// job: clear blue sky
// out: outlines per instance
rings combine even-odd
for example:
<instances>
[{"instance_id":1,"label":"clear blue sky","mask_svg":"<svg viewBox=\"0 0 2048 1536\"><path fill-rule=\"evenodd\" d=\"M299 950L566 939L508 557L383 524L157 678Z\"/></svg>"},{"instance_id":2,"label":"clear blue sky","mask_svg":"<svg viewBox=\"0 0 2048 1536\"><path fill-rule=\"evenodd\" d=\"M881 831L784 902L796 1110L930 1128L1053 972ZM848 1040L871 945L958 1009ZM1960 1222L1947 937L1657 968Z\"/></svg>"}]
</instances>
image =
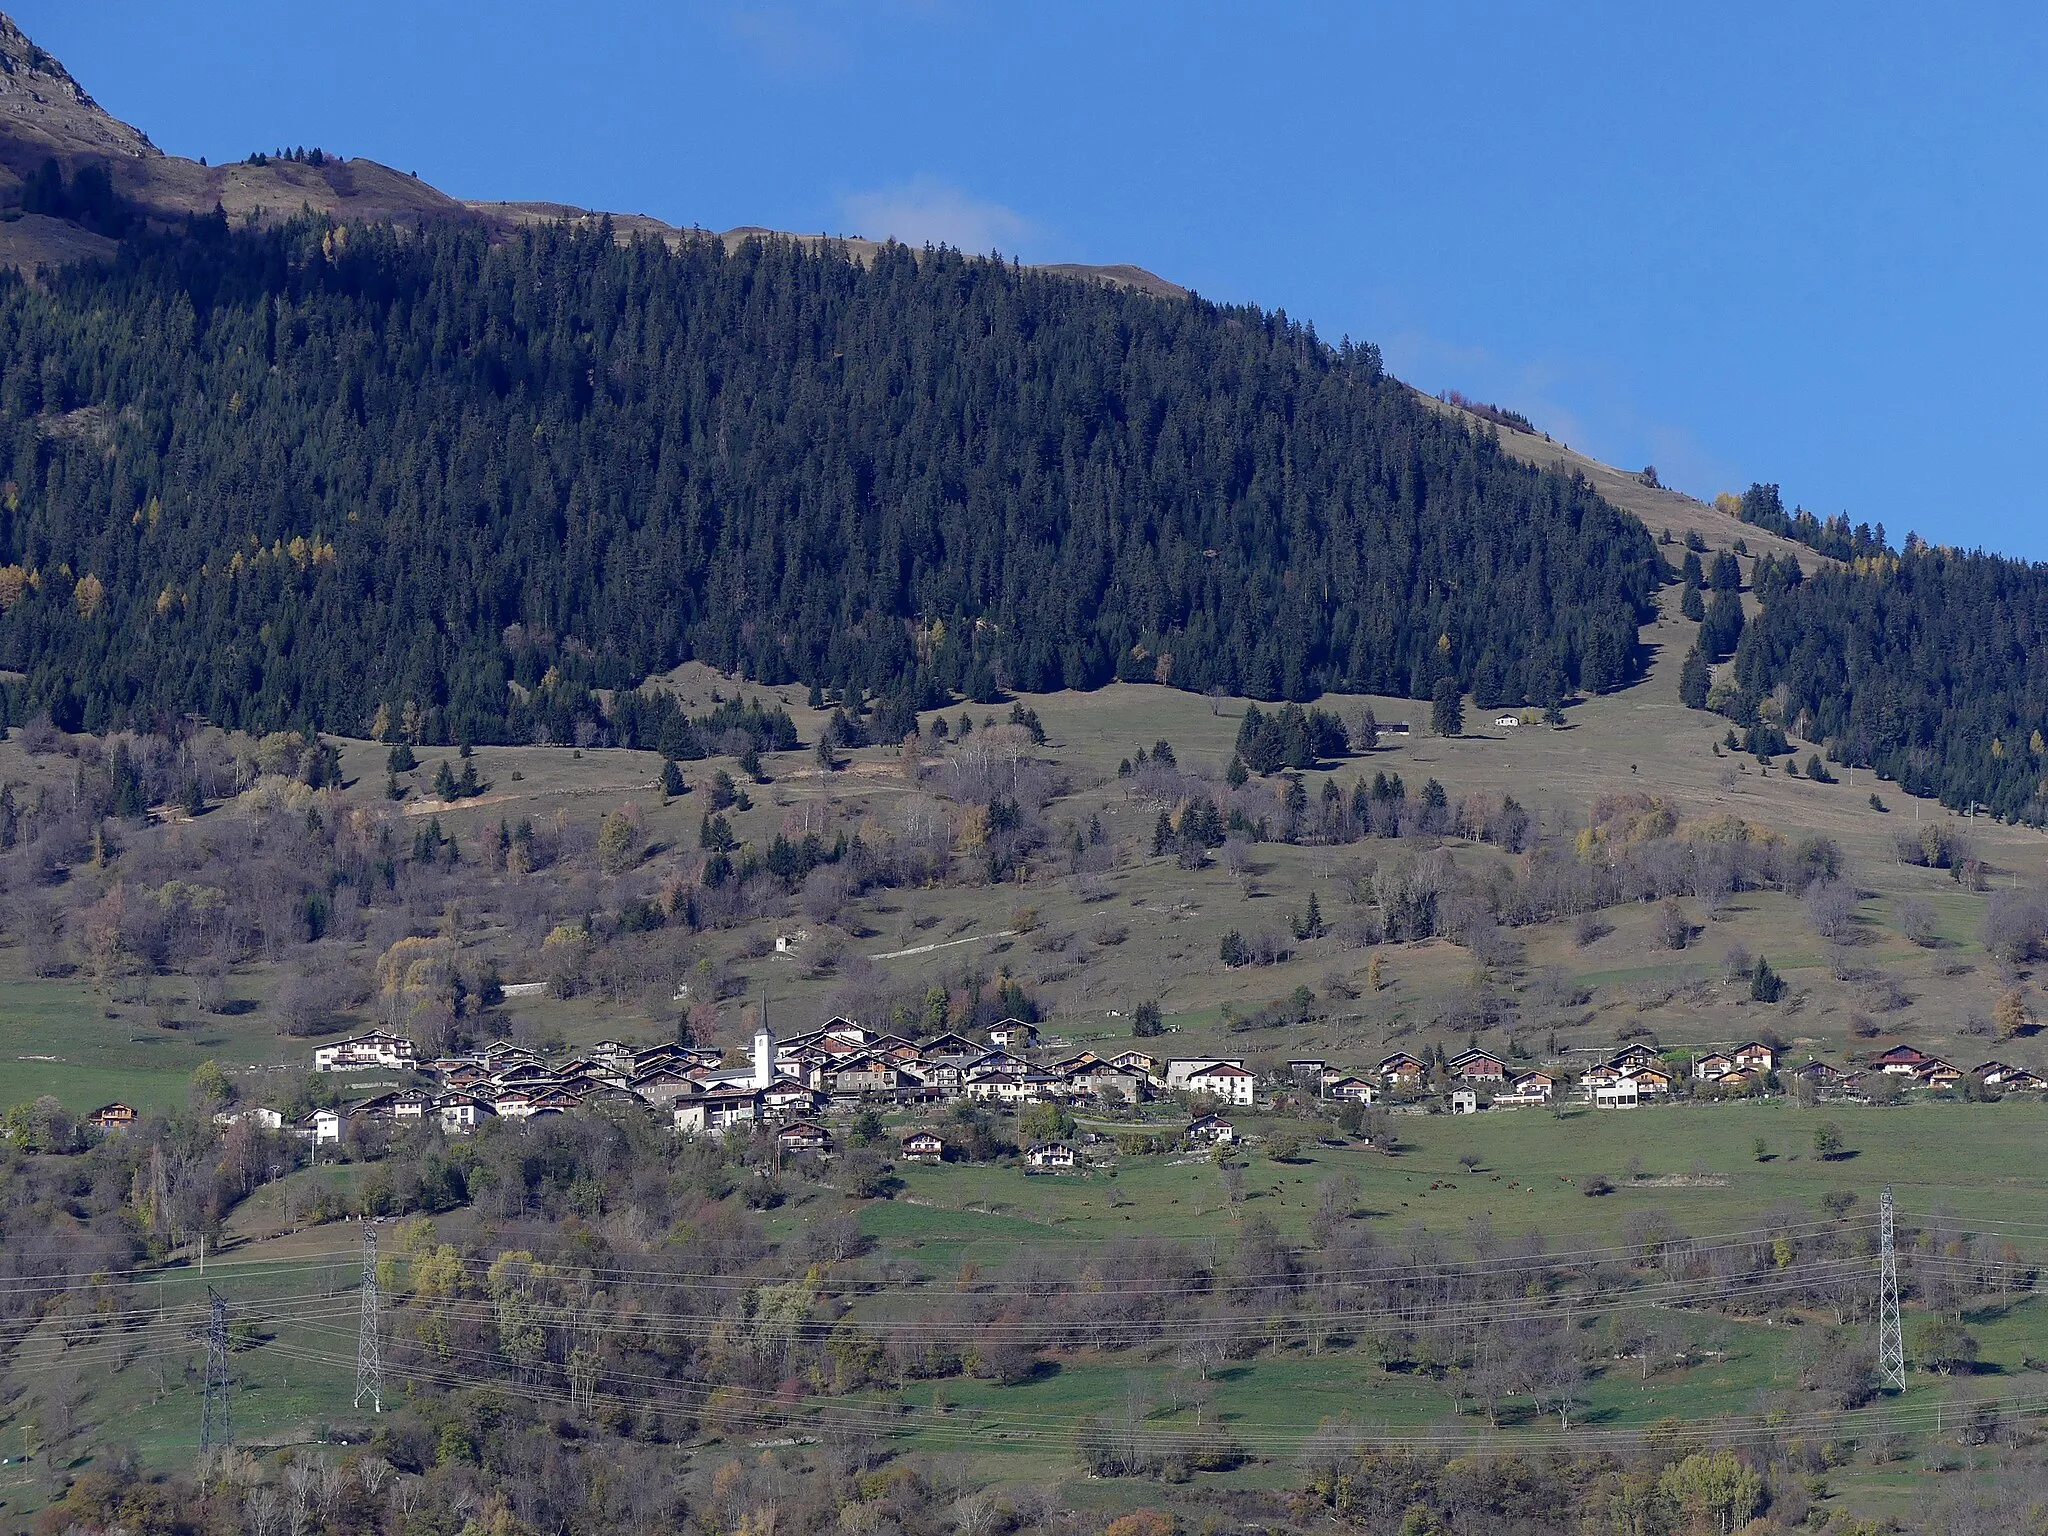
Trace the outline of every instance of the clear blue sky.
<instances>
[{"instance_id":1,"label":"clear blue sky","mask_svg":"<svg viewBox=\"0 0 2048 1536\"><path fill-rule=\"evenodd\" d=\"M463 197L552 199L722 228L744 223L1003 248L1028 260L1135 261L1220 300L1254 300L1380 345L1402 377L1514 405L1575 446L1703 495L1765 478L1808 507L1946 541L2048 559L2042 464L2048 408L2048 11L2041 6L1245 5L870 0L844 4L360 0L318 7L236 0L11 0L14 17L110 108L175 153L218 159L295 143L386 161Z\"/></svg>"}]
</instances>

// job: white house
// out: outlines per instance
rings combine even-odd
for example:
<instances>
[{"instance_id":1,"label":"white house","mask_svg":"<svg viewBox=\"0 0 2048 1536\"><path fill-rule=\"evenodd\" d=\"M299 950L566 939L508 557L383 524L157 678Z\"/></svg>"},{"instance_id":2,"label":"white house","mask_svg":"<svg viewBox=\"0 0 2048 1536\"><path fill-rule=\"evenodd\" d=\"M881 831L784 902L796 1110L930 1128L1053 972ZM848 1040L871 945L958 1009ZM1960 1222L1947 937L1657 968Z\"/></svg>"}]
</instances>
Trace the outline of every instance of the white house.
<instances>
[{"instance_id":1,"label":"white house","mask_svg":"<svg viewBox=\"0 0 2048 1536\"><path fill-rule=\"evenodd\" d=\"M1189 1143L1213 1143L1229 1146L1237 1141L1237 1133L1233 1124L1223 1117L1211 1114L1199 1117L1190 1122L1185 1134Z\"/></svg>"},{"instance_id":2,"label":"white house","mask_svg":"<svg viewBox=\"0 0 2048 1536\"><path fill-rule=\"evenodd\" d=\"M1256 1076L1240 1065L1228 1062L1219 1062L1187 1076L1185 1085L1188 1092L1210 1095L1233 1105L1248 1106L1254 1104Z\"/></svg>"},{"instance_id":3,"label":"white house","mask_svg":"<svg viewBox=\"0 0 2048 1536\"><path fill-rule=\"evenodd\" d=\"M1033 1168L1058 1170L1071 1169L1075 1166L1075 1155L1071 1146L1058 1142L1047 1142L1033 1145L1026 1153L1027 1164Z\"/></svg>"},{"instance_id":4,"label":"white house","mask_svg":"<svg viewBox=\"0 0 2048 1536\"><path fill-rule=\"evenodd\" d=\"M245 1120L253 1120L261 1129L273 1131L280 1130L283 1124L281 1113L272 1108L258 1106L219 1111L212 1117L215 1125L227 1127Z\"/></svg>"},{"instance_id":5,"label":"white house","mask_svg":"<svg viewBox=\"0 0 2048 1536\"><path fill-rule=\"evenodd\" d=\"M1168 1092L1179 1091L1209 1093L1235 1104L1252 1104L1256 1077L1246 1070L1242 1058L1181 1058L1168 1060L1166 1067L1165 1086Z\"/></svg>"},{"instance_id":6,"label":"white house","mask_svg":"<svg viewBox=\"0 0 2048 1536\"><path fill-rule=\"evenodd\" d=\"M1038 1042L1038 1033L1034 1025L1012 1018L1006 1018L988 1030L990 1044L1007 1051L1033 1048Z\"/></svg>"},{"instance_id":7,"label":"white house","mask_svg":"<svg viewBox=\"0 0 2048 1536\"><path fill-rule=\"evenodd\" d=\"M462 1134L474 1131L482 1119L496 1117L496 1111L490 1102L470 1093L457 1091L441 1095L432 1102L444 1132L452 1134Z\"/></svg>"},{"instance_id":8,"label":"white house","mask_svg":"<svg viewBox=\"0 0 2048 1536\"><path fill-rule=\"evenodd\" d=\"M296 1123L294 1129L296 1134L317 1146L329 1143L338 1143L341 1138L343 1115L336 1109L321 1109L311 1112Z\"/></svg>"},{"instance_id":9,"label":"white house","mask_svg":"<svg viewBox=\"0 0 2048 1536\"><path fill-rule=\"evenodd\" d=\"M1640 1091L1635 1078L1621 1078L1611 1082L1597 1082L1592 1085L1591 1094L1595 1108L1634 1108L1640 1105Z\"/></svg>"},{"instance_id":10,"label":"white house","mask_svg":"<svg viewBox=\"0 0 2048 1536\"><path fill-rule=\"evenodd\" d=\"M760 1118L760 1095L752 1090L740 1091L712 1091L675 1101L673 1108L673 1127L678 1134L700 1134L721 1132L735 1125L754 1122Z\"/></svg>"},{"instance_id":11,"label":"white house","mask_svg":"<svg viewBox=\"0 0 2048 1536\"><path fill-rule=\"evenodd\" d=\"M1348 1074L1330 1073L1325 1076L1321 1085L1321 1096L1326 1099L1352 1101L1370 1105L1376 1102L1380 1091L1363 1078Z\"/></svg>"},{"instance_id":12,"label":"white house","mask_svg":"<svg viewBox=\"0 0 2048 1536\"><path fill-rule=\"evenodd\" d=\"M384 1031L378 1030L318 1048L313 1053L314 1071L325 1072L377 1068L411 1070L417 1065L417 1052L412 1040Z\"/></svg>"},{"instance_id":13,"label":"white house","mask_svg":"<svg viewBox=\"0 0 2048 1536\"><path fill-rule=\"evenodd\" d=\"M1450 1096L1451 1110L1452 1114L1469 1114L1476 1113L1479 1107L1476 1092L1469 1089L1457 1089Z\"/></svg>"},{"instance_id":14,"label":"white house","mask_svg":"<svg viewBox=\"0 0 2048 1536\"><path fill-rule=\"evenodd\" d=\"M1522 722L1519 716L1514 714L1505 714L1495 717L1493 722L1494 726L1501 729L1515 729L1520 727Z\"/></svg>"}]
</instances>

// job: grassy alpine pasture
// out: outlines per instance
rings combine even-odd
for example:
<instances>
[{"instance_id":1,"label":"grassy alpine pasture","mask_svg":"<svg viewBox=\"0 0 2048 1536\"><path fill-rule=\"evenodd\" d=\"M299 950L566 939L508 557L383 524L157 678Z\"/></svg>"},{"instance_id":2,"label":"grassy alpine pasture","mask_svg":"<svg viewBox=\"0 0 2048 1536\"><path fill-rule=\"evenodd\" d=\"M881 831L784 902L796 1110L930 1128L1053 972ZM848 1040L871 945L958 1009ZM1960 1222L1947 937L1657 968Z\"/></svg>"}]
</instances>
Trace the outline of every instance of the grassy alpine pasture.
<instances>
[{"instance_id":1,"label":"grassy alpine pasture","mask_svg":"<svg viewBox=\"0 0 2048 1536\"><path fill-rule=\"evenodd\" d=\"M1459 796L1513 794L1554 836L1575 836L1602 794L1654 794L1687 821L1733 816L1787 839L1833 838L1861 897L1843 935L1824 941L1795 897L1745 890L1716 908L1682 898L1688 943L1668 948L1656 903L1608 908L1590 932L1565 921L1510 930L1511 951L1488 962L1446 938L1351 948L1333 936L1294 942L1276 965L1224 967L1223 934L1283 933L1313 894L1333 925L1358 903L1376 863L1420 856L1411 842L1253 847L1243 868L1184 868L1150 852L1157 807L1131 792L1118 763L1166 739L1182 765L1221 775L1247 704L1138 685L1033 697L1058 789L1043 811L1053 849L1095 817L1116 855L1094 879L1063 876L1050 852L1022 881L874 890L823 922L800 909L677 939L678 979L715 965L728 981L707 1038L737 1049L767 998L780 1031L813 1027L860 986L906 995L1014 978L1040 1002L1047 1045L1241 1056L1266 1069L1303 1054L1366 1069L1391 1049L1488 1047L1514 1062L1582 1069L1628 1039L1649 1039L1681 1065L1695 1049L1776 1033L1790 1059L1841 1063L1904 1039L1969 1066L1988 1056L2048 1069L2033 1020L2048 1012L2035 975L1987 954L1981 935L1991 892L1895 859L1892 837L1919 819L1970 835L1994 888L2040 884L2048 845L2031 829L1974 824L1868 783L1815 784L1716 748L1726 723L1677 706L1674 679L1691 631L1675 614L1644 631L1657 656L1647 683L1571 707L1566 728L1496 726L1474 709L1462 738L1430 735L1427 704L1378 697L1322 701L1414 729L1302 776L1311 801L1382 771ZM1769 1211L1868 1234L1880 1190L1892 1186L1909 1235L1934 1224L2009 1241L2028 1265L2048 1255L2048 1105L2013 1098L1800 1109L1786 1101L1392 1116L1395 1150L1323 1143L1305 1122L1240 1115L1254 1142L1229 1177L1205 1157L1112 1157L1088 1172L1051 1178L1007 1167L897 1165L894 1198L862 1201L802 1180L759 1224L777 1242L850 1218L874 1246L841 1301L852 1317L886 1321L1046 1254L1079 1273L1118 1240L1158 1236L1226 1264L1245 1222L1264 1217L1288 1242L1310 1243L1313 1213L1333 1200L1398 1253L1419 1228L1468 1253L1477 1237L1539 1234L1549 1253L1621 1248L1644 1211L1695 1237L1748 1231ZM1314 1348L1297 1332L1191 1367L1172 1341L1057 1353L1013 1385L962 1375L799 1403L854 1414L903 1443L1109 1513L1160 1498L1145 1480L1079 1477L1073 1426L1090 1415L1173 1437L1220 1428L1252 1454L1241 1466L1194 1474L1194 1490L1294 1486L1302 1440L1325 1420L1462 1444L1564 1443L1554 1411L1511 1396L1492 1430L1453 1372L1384 1352L1375 1326L1338 1326ZM217 1060L246 1099L295 1081L315 1040L283 1033L281 967L257 956L229 974L227 1011L201 1010L192 979L74 968L36 976L23 934L0 932L0 1106L51 1094L76 1112L119 1098L147 1111L181 1107L194 1068ZM364 1427L352 1406L353 1226L306 1227L318 1188L339 1208L365 1168L306 1169L263 1187L231 1215L206 1279L239 1299L237 1423L249 1444L298 1444ZM1784 1309L1734 1315L1614 1304L1572 1318L1592 1362L1569 1435L1635 1434L1670 1418L1727 1432L1803 1409L1801 1361L1834 1318ZM602 748L481 748L481 796L442 805L428 787L447 750L425 748L391 800L382 744L343 743L344 811L393 811L406 834L437 819L466 857L523 819L587 848L601 816L630 802L644 817L647 867L696 844L715 759L684 765L690 792L663 802L657 756ZM201 1361L196 1255L181 1251L123 1303L135 1316L94 1326L51 1317L25 1337L0 1384L0 1444L34 1432L23 1408L57 1380L100 1444L131 1443L151 1466L181 1465L191 1456ZM2048 1400L2048 1311L2022 1293L1964 1317L1982 1351L1970 1375L1913 1374L1908 1389L1830 1427L1867 1445L1903 1431L1913 1474L1865 1454L1829 1474L1838 1499L1866 1512L1906 1508L1916 1479L1948 1463L1926 1431L1971 1398L1997 1397L2014 1413ZM864 748L828 774L807 751L768 755L733 829L758 847L784 831L893 831L943 789L893 748ZM684 1003L663 985L507 999L495 1026L537 1045L669 1039ZM507 983L545 975L537 946L511 913L483 906L452 924L467 969L491 961ZM794 690L758 689L692 665L662 680L700 709L735 693L788 707L807 744L825 719ZM614 906L623 888L576 870L534 876L557 914ZM0 742L0 778L62 790L66 761L16 740ZM1686 1352L1647 1374L1615 1328L1648 1315ZM1782 1002L1758 1004L1725 962L1731 951L1765 955L1789 986ZM1447 839L1442 853L1477 876L1509 859L1497 848ZM742 1421L705 1430L747 1455L778 1432ZM1983 1024L2014 990L2028 1006L2021 1029L1995 1040ZM367 969L377 954L367 937L324 940L334 957ZM1166 1033L1135 1042L1131 1019L1145 1000L1160 1003ZM1299 1159L1275 1161L1259 1138L1285 1129L1304 1136ZM1931 909L1934 932L1910 943L1900 914L1910 899ZM1822 1160L1813 1133L1838 1123L1847 1155ZM334 1032L374 1022L368 1006L327 1021ZM1462 1002L1484 992L1507 1003L1478 1018ZM453 1360L421 1378L459 1380L472 1362ZM369 1075L334 1086L351 1097L384 1084ZM949 708L983 728L1002 708ZM439 1219L453 1233L482 1219L468 1210ZM37 1495L0 1488L11 1515Z\"/></svg>"}]
</instances>

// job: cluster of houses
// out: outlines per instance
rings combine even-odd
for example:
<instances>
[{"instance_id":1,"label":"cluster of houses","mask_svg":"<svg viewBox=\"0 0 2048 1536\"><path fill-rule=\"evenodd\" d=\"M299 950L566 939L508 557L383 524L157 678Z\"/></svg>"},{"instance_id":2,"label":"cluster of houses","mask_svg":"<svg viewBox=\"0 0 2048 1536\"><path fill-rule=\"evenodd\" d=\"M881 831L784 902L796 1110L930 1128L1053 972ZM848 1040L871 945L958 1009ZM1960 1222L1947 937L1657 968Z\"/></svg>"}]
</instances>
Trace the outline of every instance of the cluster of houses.
<instances>
[{"instance_id":1,"label":"cluster of houses","mask_svg":"<svg viewBox=\"0 0 2048 1536\"><path fill-rule=\"evenodd\" d=\"M728 1066L721 1051L669 1043L638 1049L607 1039L565 1058L500 1041L471 1054L422 1062L411 1039L380 1029L318 1047L312 1055L316 1072L392 1071L435 1080L433 1087L397 1086L342 1107L315 1110L288 1127L316 1146L340 1142L352 1122L437 1123L446 1133L467 1133L490 1119L526 1120L596 1105L628 1106L664 1115L678 1134L714 1134L742 1125L771 1125L782 1152L824 1152L832 1145L822 1116L869 1107L911 1107L965 1100L1015 1107L1037 1103L1137 1103L1161 1094L1199 1098L1225 1110L1256 1105L1260 1080L1241 1058L1156 1058L1134 1049L1111 1055L1041 1051L1035 1026L1012 1018L989 1030L984 1043L953 1032L919 1043L836 1018L814 1031L781 1041L766 1026L755 1032L750 1061ZM1385 1057L1369 1073L1353 1073L1312 1058L1287 1062L1287 1079L1324 1101L1373 1105L1389 1095L1409 1104L1442 1091L1452 1113L1547 1104L1574 1085L1572 1078L1545 1068L1519 1070L1488 1050L1473 1049L1439 1063L1403 1050ZM1815 1060L1791 1072L1828 1096L1864 1098L1874 1075L1941 1089L1968 1077L2004 1091L2048 1091L2048 1078L1994 1059L1969 1071L1902 1043L1847 1071ZM1576 1091L1595 1108L1630 1108L1678 1093L1686 1069L1638 1042L1576 1076ZM1729 1050L1708 1050L1691 1058L1690 1092L1756 1093L1779 1067L1779 1051L1754 1039ZM1231 1144L1238 1133L1222 1113L1201 1114L1181 1133L1190 1145ZM921 1128L902 1141L897 1154L910 1161L940 1161L948 1152L942 1136ZM1048 1141L1026 1149L1026 1166L1057 1171L1075 1166L1074 1150ZM214 1116L223 1125L251 1118L268 1130L287 1128L276 1110L239 1105ZM117 1131L137 1120L134 1108L114 1102L87 1117L96 1130Z\"/></svg>"},{"instance_id":2,"label":"cluster of houses","mask_svg":"<svg viewBox=\"0 0 2048 1536\"><path fill-rule=\"evenodd\" d=\"M1872 1057L1867 1068L1860 1071L1841 1071L1816 1060L1797 1069L1793 1075L1812 1081L1817 1088L1836 1091L1846 1096L1865 1096L1872 1074L1904 1080L1904 1085L1947 1089L1967 1077L2004 1092L2048 1091L2048 1079L2033 1071L1994 1059L1986 1061L1966 1072L1952 1063L1907 1044L1898 1044Z\"/></svg>"},{"instance_id":3,"label":"cluster of houses","mask_svg":"<svg viewBox=\"0 0 2048 1536\"><path fill-rule=\"evenodd\" d=\"M1258 1081L1242 1060L1210 1057L1160 1060L1135 1049L1105 1057L1088 1050L1062 1055L1039 1052L1036 1027L1012 1018L990 1029L985 1044L953 1032L919 1043L835 1018L816 1031L780 1041L766 1026L756 1032L749 1062L729 1067L720 1051L673 1044L638 1049L603 1040L570 1057L549 1059L526 1047L498 1041L471 1055L421 1062L411 1040L376 1030L314 1051L315 1071L399 1070L433 1077L438 1088L394 1088L339 1109L316 1110L295 1128L316 1145L340 1140L350 1120L379 1120L401 1125L435 1119L447 1132L466 1133L488 1118L528 1119L597 1104L645 1106L669 1117L678 1134L720 1133L737 1125L773 1122L785 1151L823 1150L830 1134L811 1117L869 1106L912 1106L967 1100L1014 1106L1036 1103L1139 1102L1161 1092L1206 1096L1231 1106L1253 1105ZM913 1160L943 1157L943 1143L912 1137L901 1150ZM1033 1148L1026 1161L1047 1166L1062 1166L1056 1148Z\"/></svg>"}]
</instances>

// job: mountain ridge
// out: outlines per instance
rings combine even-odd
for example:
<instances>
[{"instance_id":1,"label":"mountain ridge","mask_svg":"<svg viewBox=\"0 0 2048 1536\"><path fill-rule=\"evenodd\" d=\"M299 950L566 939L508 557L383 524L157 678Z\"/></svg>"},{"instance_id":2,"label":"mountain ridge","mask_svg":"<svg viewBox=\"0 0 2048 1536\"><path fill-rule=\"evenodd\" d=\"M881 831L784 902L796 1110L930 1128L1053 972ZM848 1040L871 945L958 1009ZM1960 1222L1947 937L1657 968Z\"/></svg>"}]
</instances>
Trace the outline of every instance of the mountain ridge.
<instances>
[{"instance_id":1,"label":"mountain ridge","mask_svg":"<svg viewBox=\"0 0 2048 1536\"><path fill-rule=\"evenodd\" d=\"M231 219L274 225L310 209L346 222L405 222L426 219L476 219L502 237L541 222L595 223L608 218L619 238L649 237L673 244L696 231L641 213L593 210L550 201L461 199L373 159L321 155L319 162L265 157L212 166L163 152L143 131L106 111L59 60L35 43L11 17L0 11L0 264L24 271L113 255L118 242L104 233L24 209L31 181L53 159L68 181L88 166L104 167L118 196L152 223L162 224L220 209ZM1188 290L1133 264L1052 263L1042 269L1166 297L1186 297ZM719 235L729 247L751 235L775 235L805 243L839 237L856 260L867 261L884 242L854 236L830 237L742 226Z\"/></svg>"}]
</instances>

